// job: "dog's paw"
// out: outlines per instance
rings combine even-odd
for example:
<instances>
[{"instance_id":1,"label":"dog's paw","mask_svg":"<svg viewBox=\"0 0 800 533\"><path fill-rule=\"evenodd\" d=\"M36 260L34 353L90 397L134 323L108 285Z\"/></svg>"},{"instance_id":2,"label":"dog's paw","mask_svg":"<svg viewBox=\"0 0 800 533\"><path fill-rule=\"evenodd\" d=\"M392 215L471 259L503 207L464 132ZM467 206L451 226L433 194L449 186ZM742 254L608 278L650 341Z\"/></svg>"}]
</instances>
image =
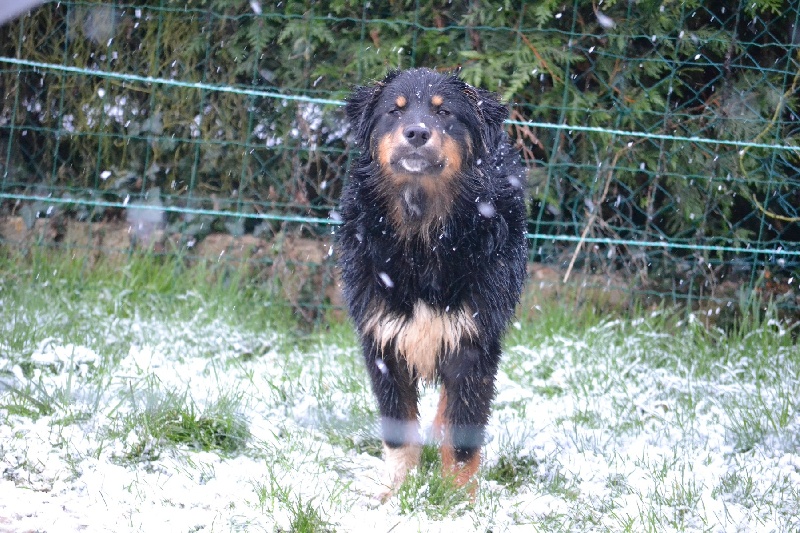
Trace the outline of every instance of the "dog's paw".
<instances>
[{"instance_id":1,"label":"dog's paw","mask_svg":"<svg viewBox=\"0 0 800 533\"><path fill-rule=\"evenodd\" d=\"M382 504L388 500L395 494L406 478L408 472L414 468L419 464L421 453L421 445L417 444L411 444L395 448L384 445L384 450L385 470L382 488L376 496L376 497Z\"/></svg>"}]
</instances>

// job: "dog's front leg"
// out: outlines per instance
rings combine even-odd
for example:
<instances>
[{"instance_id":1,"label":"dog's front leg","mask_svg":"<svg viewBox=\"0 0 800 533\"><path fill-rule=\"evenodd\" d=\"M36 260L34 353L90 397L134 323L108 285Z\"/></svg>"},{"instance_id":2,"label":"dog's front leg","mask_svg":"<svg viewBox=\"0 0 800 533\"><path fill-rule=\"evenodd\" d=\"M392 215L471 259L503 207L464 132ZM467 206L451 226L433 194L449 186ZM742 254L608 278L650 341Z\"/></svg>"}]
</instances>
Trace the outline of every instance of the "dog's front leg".
<instances>
[{"instance_id":1,"label":"dog's front leg","mask_svg":"<svg viewBox=\"0 0 800 533\"><path fill-rule=\"evenodd\" d=\"M474 495L475 490L474 477L480 465L480 449L483 443L485 428L490 415L491 403L495 393L494 383L499 357L499 347L485 350L477 346L468 345L462 347L445 360L440 368L442 391L434 428L442 439L441 450L443 474L453 476L456 484L460 486L469 486Z\"/></svg>"},{"instance_id":2,"label":"dog's front leg","mask_svg":"<svg viewBox=\"0 0 800 533\"><path fill-rule=\"evenodd\" d=\"M387 476L386 483L387 491L380 496L384 499L394 493L406 477L407 472L418 464L421 452L421 441L419 429L417 380L413 376L406 362L396 355L392 343L384 349L379 349L372 339L366 337L364 349L366 364L371 380L373 392L378 402L381 419L381 434L383 442Z\"/></svg>"}]
</instances>

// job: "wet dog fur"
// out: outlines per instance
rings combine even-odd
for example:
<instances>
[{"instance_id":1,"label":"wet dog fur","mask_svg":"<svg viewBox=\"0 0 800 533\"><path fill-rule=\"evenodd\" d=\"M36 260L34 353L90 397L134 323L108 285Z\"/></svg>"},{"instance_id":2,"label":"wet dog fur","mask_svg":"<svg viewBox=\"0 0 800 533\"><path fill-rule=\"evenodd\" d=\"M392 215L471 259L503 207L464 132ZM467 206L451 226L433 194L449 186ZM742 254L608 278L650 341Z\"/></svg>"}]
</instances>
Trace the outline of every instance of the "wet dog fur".
<instances>
[{"instance_id":1,"label":"wet dog fur","mask_svg":"<svg viewBox=\"0 0 800 533\"><path fill-rule=\"evenodd\" d=\"M382 81L355 89L345 107L361 155L353 164L340 204L341 227L337 228L336 246L347 306L360 338L367 370L379 408L389 495L420 460L421 440L418 418L418 385L422 381L440 384L440 402L433 426L435 437L440 443L443 468L460 486L470 484L479 466L481 448L495 390L494 381L501 355L501 338L513 314L524 282L526 257L524 188L526 172L502 125L508 113L495 94L466 84L456 76L422 68L390 72Z\"/></svg>"}]
</instances>

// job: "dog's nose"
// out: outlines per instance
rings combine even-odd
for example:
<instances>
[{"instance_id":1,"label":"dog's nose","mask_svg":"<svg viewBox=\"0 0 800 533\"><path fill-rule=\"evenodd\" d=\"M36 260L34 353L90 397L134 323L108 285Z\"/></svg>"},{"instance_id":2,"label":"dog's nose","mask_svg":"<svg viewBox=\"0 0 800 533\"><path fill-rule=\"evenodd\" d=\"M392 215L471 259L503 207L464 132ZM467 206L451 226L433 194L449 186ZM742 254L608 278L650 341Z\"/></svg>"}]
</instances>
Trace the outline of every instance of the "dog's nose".
<instances>
[{"instance_id":1,"label":"dog's nose","mask_svg":"<svg viewBox=\"0 0 800 533\"><path fill-rule=\"evenodd\" d=\"M406 127L403 133L407 141L413 146L417 148L427 143L430 138L430 130L423 124L419 124Z\"/></svg>"}]
</instances>

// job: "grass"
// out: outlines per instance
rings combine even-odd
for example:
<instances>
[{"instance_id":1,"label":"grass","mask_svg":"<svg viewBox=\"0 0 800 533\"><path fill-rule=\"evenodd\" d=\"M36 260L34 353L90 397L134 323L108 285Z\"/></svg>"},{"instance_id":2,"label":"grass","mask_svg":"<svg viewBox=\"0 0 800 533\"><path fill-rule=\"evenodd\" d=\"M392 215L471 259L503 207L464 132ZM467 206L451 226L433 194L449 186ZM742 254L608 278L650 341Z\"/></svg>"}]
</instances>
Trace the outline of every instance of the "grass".
<instances>
[{"instance_id":1,"label":"grass","mask_svg":"<svg viewBox=\"0 0 800 533\"><path fill-rule=\"evenodd\" d=\"M324 519L318 509L314 506L312 501L308 501L304 502L298 499L298 500L290 503L290 509L292 516L289 530L293 533L321 533L331 531L330 526Z\"/></svg>"},{"instance_id":2,"label":"grass","mask_svg":"<svg viewBox=\"0 0 800 533\"><path fill-rule=\"evenodd\" d=\"M26 257L0 254L0 456L8 466L3 477L19 486L50 491L58 479L81 480L99 463L113 467L140 502L160 501L173 512L181 506L172 492L157 498L160 476L193 480L187 495L237 474L235 489L225 489L218 513L229 520L222 530L345 531L369 522L379 529L436 529L438 523L465 530L501 530L519 525L541 531L700 531L714 529L793 531L800 511L796 456L800 453L800 352L796 346L797 328L779 319L773 307L743 298L739 321L727 328L709 327L688 313L668 309L632 311L630 315L605 316L588 305L575 310L559 305L531 307L509 331L476 501L443 476L436 448L425 445L422 461L389 503L364 515L380 469L377 413L352 329L345 320L330 318L310 330L285 306L270 301L238 270L200 264L192 268L166 259L134 255L124 267L93 267L73 258L33 251ZM423 414L429 418L437 395L433 389L423 395ZM57 458L67 475L51 473ZM120 495L115 506L131 505Z\"/></svg>"},{"instance_id":3,"label":"grass","mask_svg":"<svg viewBox=\"0 0 800 533\"><path fill-rule=\"evenodd\" d=\"M154 386L153 379L148 379L145 383L132 386L125 401L130 403L127 409L119 408L109 431L109 437L124 439L127 446L124 455L124 460L135 461L147 460L157 457L160 449L169 445L181 445L195 450L217 451L223 454L233 454L244 450L249 436L249 430L242 413L241 398L231 395L222 395L201 409L187 392L179 393Z\"/></svg>"},{"instance_id":4,"label":"grass","mask_svg":"<svg viewBox=\"0 0 800 533\"><path fill-rule=\"evenodd\" d=\"M516 493L533 479L538 468L538 463L535 458L525 455L524 450L513 450L500 456L495 463L485 470L484 477L488 480L496 482L512 493Z\"/></svg>"}]
</instances>

